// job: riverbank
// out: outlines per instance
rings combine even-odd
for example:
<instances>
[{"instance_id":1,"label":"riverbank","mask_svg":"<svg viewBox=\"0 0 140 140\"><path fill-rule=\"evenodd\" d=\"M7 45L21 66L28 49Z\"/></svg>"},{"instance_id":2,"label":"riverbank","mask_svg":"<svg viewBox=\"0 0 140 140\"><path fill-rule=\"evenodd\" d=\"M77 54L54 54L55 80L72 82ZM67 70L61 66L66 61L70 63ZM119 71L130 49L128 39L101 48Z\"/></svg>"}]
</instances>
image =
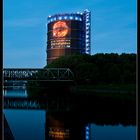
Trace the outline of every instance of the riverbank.
<instances>
[{"instance_id":1,"label":"riverbank","mask_svg":"<svg viewBox=\"0 0 140 140\"><path fill-rule=\"evenodd\" d=\"M134 84L104 84L100 85L77 85L71 88L71 91L73 94L83 96L81 95L92 96L90 97L94 96L104 98L121 99L126 100L130 100L135 102L136 98L136 85Z\"/></svg>"},{"instance_id":2,"label":"riverbank","mask_svg":"<svg viewBox=\"0 0 140 140\"><path fill-rule=\"evenodd\" d=\"M69 86L63 85L65 86L54 85L47 87L43 86L43 88L39 86L34 87L28 89L27 87L28 92L28 96L35 97L41 97L42 99L42 96L47 97L51 97L55 98L55 96L69 97L69 96L73 98L91 98L91 99L95 98L104 99L109 99L107 98L114 100L121 100L124 102L131 102L136 103L136 95L137 97L136 90L136 85L134 84L102 84L98 85L81 85Z\"/></svg>"}]
</instances>

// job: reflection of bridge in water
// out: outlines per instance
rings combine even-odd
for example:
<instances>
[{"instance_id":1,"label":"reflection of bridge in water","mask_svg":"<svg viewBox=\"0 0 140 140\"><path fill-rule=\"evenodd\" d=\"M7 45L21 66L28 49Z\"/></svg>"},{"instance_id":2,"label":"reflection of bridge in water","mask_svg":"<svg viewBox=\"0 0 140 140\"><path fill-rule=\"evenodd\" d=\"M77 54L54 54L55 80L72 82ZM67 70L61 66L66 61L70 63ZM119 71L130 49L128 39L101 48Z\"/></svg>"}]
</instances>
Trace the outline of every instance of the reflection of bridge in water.
<instances>
[{"instance_id":1,"label":"reflection of bridge in water","mask_svg":"<svg viewBox=\"0 0 140 140\"><path fill-rule=\"evenodd\" d=\"M50 110L56 112L63 111L63 112L67 111L66 112L71 110L72 104L71 106L71 102L70 102L66 99L64 99L60 97L55 98L54 100L52 99L48 100L50 99L45 99L41 98L43 99L24 97L6 97L5 95L4 100L4 109L27 109L44 110Z\"/></svg>"},{"instance_id":2,"label":"reflection of bridge in water","mask_svg":"<svg viewBox=\"0 0 140 140\"><path fill-rule=\"evenodd\" d=\"M45 140L52 139L52 140L63 139L71 140L73 139L86 140L85 137L86 136L90 137L89 136L89 131L88 123L87 123L79 118L81 118L79 114L78 113L74 114L68 110L67 111L68 104L65 103L65 106L63 103L60 99L60 97L58 101L55 97L55 100L51 100L49 103L49 100L45 99L31 98L23 97L16 98L18 97L4 97L4 109L25 109L29 110L33 109L38 110L44 110L45 112ZM88 127L88 131L87 129Z\"/></svg>"},{"instance_id":3,"label":"reflection of bridge in water","mask_svg":"<svg viewBox=\"0 0 140 140\"><path fill-rule=\"evenodd\" d=\"M69 140L76 139L82 140L86 140L85 136L88 134L90 135L90 131L89 127L87 127L89 123L93 122L94 123L108 124L117 125L121 123L125 125L133 123L135 121L135 117L133 118L132 116L130 112L130 114L126 114L125 110L123 108L123 113L120 109L120 107L112 109L115 111L108 111L108 106L102 107L104 109L100 110L96 108L100 108L96 104L92 106L88 105L85 104L85 100L81 100L83 101L79 106L79 101L75 100L75 104L74 102L65 102L64 104L65 99L64 97L63 102L60 97L53 99L53 95L51 100L47 99L47 98L43 100L43 98L39 99L39 98L21 98L4 97L4 109L25 109L29 110L32 109L41 110L45 110L45 136L46 140L51 139L56 140L61 137ZM72 105L73 103L74 105L71 109L71 111L67 110L67 107L71 107L68 105ZM80 111L80 109L82 109L82 115ZM107 112L103 112L103 110L106 110ZM129 118L129 116L130 115L132 118ZM88 139L90 139L88 135Z\"/></svg>"},{"instance_id":4,"label":"reflection of bridge in water","mask_svg":"<svg viewBox=\"0 0 140 140\"><path fill-rule=\"evenodd\" d=\"M37 99L24 97L4 97L4 108L7 109L43 109L45 108L41 107L41 105L39 101ZM45 105L44 101L43 104L44 105Z\"/></svg>"}]
</instances>

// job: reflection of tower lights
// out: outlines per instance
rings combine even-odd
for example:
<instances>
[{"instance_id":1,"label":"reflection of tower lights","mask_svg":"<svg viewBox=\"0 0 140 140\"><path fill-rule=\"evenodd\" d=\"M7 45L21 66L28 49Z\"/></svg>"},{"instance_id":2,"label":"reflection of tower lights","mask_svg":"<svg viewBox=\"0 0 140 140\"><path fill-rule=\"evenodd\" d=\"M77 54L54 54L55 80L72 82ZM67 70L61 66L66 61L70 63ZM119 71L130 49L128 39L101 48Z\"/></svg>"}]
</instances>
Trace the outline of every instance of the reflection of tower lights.
<instances>
[{"instance_id":1,"label":"reflection of tower lights","mask_svg":"<svg viewBox=\"0 0 140 140\"><path fill-rule=\"evenodd\" d=\"M86 126L85 129L85 140L89 140L89 126Z\"/></svg>"},{"instance_id":2,"label":"reflection of tower lights","mask_svg":"<svg viewBox=\"0 0 140 140\"><path fill-rule=\"evenodd\" d=\"M49 132L49 136L52 138L57 138L62 139L69 138L69 129L55 128L50 128Z\"/></svg>"}]
</instances>

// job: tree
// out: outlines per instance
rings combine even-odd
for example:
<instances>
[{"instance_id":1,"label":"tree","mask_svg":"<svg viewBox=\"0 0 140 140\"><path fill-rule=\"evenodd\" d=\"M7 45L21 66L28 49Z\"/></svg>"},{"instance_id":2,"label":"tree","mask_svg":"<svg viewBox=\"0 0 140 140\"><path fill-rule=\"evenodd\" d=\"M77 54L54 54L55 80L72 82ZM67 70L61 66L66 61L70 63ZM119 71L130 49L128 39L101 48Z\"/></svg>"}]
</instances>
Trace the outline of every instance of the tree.
<instances>
[{"instance_id":1,"label":"tree","mask_svg":"<svg viewBox=\"0 0 140 140\"><path fill-rule=\"evenodd\" d=\"M136 54L123 54L119 55L115 53L108 54L106 53L100 53L102 54L89 55L83 54L85 55L79 55L63 56L55 60L50 64L44 67L59 68L70 68L75 75L76 78L79 83L82 83L87 80L91 82L89 83L109 83L116 82L121 83L119 82L128 83L135 83L136 81Z\"/></svg>"},{"instance_id":2,"label":"tree","mask_svg":"<svg viewBox=\"0 0 140 140\"><path fill-rule=\"evenodd\" d=\"M83 63L81 63L76 66L75 74L76 78L79 83L88 83L86 82L91 83L97 83L98 81L99 75L97 66L95 64L87 62Z\"/></svg>"}]
</instances>

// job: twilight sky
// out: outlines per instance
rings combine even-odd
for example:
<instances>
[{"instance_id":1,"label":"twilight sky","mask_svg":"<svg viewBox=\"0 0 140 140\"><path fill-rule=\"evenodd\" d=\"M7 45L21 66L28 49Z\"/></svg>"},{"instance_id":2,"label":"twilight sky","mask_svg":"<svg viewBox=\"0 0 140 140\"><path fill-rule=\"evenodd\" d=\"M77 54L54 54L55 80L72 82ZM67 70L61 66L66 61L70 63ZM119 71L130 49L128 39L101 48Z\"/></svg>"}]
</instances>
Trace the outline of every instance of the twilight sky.
<instances>
[{"instance_id":1,"label":"twilight sky","mask_svg":"<svg viewBox=\"0 0 140 140\"><path fill-rule=\"evenodd\" d=\"M137 53L137 0L3 0L3 68L43 68L46 64L46 52L47 30L46 25L48 16L58 13L77 12L82 12L86 9L90 9L91 13L91 49L92 54L101 53Z\"/></svg>"}]
</instances>

